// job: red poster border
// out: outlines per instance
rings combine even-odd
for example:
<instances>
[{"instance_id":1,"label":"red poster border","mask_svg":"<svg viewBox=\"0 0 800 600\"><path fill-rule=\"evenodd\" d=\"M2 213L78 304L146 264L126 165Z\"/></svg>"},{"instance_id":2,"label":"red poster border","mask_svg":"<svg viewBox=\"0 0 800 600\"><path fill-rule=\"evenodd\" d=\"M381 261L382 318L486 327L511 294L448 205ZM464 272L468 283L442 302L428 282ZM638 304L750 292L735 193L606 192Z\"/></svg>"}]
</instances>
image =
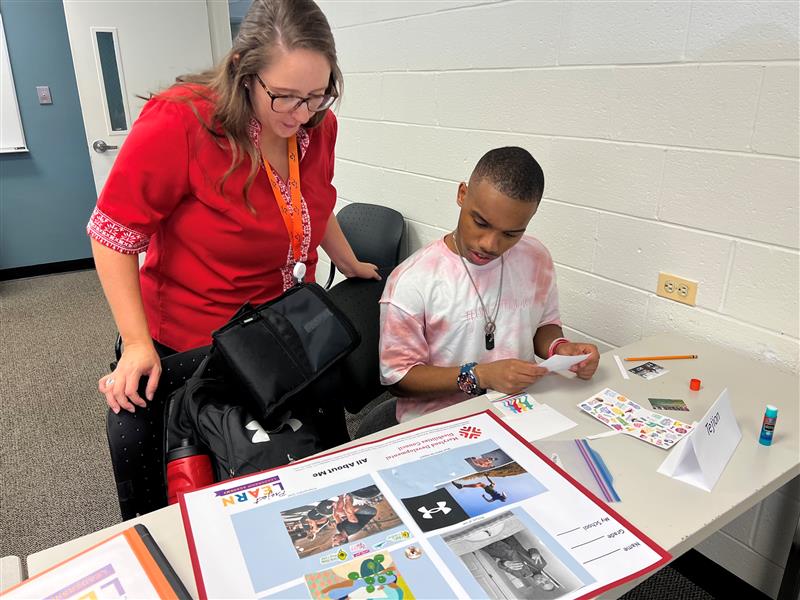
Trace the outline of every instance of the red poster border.
<instances>
[{"instance_id":1,"label":"red poster border","mask_svg":"<svg viewBox=\"0 0 800 600\"><path fill-rule=\"evenodd\" d=\"M649 537L597 497L528 441L518 434L490 409L426 425L341 449L319 454L281 466L265 470L259 473L267 473L341 453L348 452L364 446L377 444L386 440L418 431L472 418L486 414L526 447L602 509L633 533L661 558L647 567L576 598L575 600L582 600L595 597L609 590L631 581L668 563L672 557L670 553L657 544ZM203 600L208 599L201 571L193 534L184 499L185 494L181 493L179 497L180 508L199 597ZM225 482L233 482L241 479L253 477L254 473L230 479ZM217 482L189 493L195 492L217 486Z\"/></svg>"}]
</instances>

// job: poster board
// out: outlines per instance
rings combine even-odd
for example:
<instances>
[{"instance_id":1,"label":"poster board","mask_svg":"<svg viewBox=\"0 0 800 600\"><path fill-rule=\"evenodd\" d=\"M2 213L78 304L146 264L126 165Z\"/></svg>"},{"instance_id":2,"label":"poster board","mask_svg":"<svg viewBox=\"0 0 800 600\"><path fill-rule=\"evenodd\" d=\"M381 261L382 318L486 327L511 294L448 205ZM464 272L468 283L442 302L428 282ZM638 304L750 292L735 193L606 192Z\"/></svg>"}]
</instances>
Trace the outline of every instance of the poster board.
<instances>
[{"instance_id":1,"label":"poster board","mask_svg":"<svg viewBox=\"0 0 800 600\"><path fill-rule=\"evenodd\" d=\"M587 490L489 411L421 428L373 442L214 485L180 496L181 508L200 597L307 598L333 600L374 597L393 598L561 598L565 600L587 599L666 564L670 555Z\"/></svg>"},{"instance_id":2,"label":"poster board","mask_svg":"<svg viewBox=\"0 0 800 600\"><path fill-rule=\"evenodd\" d=\"M24 136L12 74L2 16L0 14L0 153L21 152L28 152Z\"/></svg>"}]
</instances>

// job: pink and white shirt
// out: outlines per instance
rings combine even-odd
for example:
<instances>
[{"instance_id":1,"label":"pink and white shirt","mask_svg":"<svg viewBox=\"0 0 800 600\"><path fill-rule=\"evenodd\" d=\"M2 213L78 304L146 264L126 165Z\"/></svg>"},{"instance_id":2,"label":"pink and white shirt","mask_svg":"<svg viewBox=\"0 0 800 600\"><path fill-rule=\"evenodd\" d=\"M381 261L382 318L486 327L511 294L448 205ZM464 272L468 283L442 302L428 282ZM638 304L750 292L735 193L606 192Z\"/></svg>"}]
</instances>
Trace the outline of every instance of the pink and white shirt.
<instances>
[{"instance_id":1,"label":"pink and white shirt","mask_svg":"<svg viewBox=\"0 0 800 600\"><path fill-rule=\"evenodd\" d=\"M494 350L486 350L484 332L485 318L477 295L459 257L440 239L419 250L402 263L389 277L381 301L380 369L382 383L387 386L397 383L416 365L451 367L470 362L488 362L511 358L535 361L533 338L539 327L549 324L561 325L555 274L551 256L543 244L533 237L524 237L503 256L504 266L502 295L496 325ZM442 396L398 399L397 418L402 422L467 399L462 391ZM489 314L494 314L500 283L501 261L497 259L483 266L467 263Z\"/></svg>"}]
</instances>

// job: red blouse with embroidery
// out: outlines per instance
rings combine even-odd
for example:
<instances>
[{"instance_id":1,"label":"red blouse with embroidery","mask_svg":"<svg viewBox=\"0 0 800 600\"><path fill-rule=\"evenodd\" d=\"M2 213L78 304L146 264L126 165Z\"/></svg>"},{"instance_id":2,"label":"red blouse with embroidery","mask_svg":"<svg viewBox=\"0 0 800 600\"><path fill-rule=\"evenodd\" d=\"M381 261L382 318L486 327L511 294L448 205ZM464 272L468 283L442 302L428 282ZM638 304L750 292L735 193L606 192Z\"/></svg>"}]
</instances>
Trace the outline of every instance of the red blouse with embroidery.
<instances>
[{"instance_id":1,"label":"red blouse with embroidery","mask_svg":"<svg viewBox=\"0 0 800 600\"><path fill-rule=\"evenodd\" d=\"M278 296L292 285L293 260L289 237L263 166L258 173L248 195L255 214L247 207L241 194L251 166L247 160L228 177L221 192L218 183L231 164L231 153L207 132L188 104L174 98L191 94L178 86L147 102L121 149L86 228L90 237L120 253L132 254L148 251L140 273L141 289L151 337L178 352L211 343L210 333L224 324L244 302L261 303ZM318 127L298 132L304 237L301 256L308 268L306 280L314 281L317 252L337 197L332 183L337 122L331 111ZM213 108L210 101L190 98L201 116L208 122ZM291 199L287 188L276 172L284 200L291 211ZM261 125L253 119L250 132L257 145Z\"/></svg>"}]
</instances>

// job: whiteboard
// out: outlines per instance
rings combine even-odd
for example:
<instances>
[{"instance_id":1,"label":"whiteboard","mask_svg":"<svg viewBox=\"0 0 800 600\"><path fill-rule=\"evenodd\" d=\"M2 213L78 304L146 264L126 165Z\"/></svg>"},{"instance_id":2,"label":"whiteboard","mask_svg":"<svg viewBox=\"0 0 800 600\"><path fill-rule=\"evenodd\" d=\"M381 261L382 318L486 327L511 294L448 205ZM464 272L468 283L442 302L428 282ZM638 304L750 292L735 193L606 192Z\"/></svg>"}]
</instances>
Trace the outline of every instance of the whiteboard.
<instances>
[{"instance_id":1,"label":"whiteboard","mask_svg":"<svg viewBox=\"0 0 800 600\"><path fill-rule=\"evenodd\" d=\"M17 152L23 152L27 151L13 80L2 18L0 14L0 153Z\"/></svg>"}]
</instances>

